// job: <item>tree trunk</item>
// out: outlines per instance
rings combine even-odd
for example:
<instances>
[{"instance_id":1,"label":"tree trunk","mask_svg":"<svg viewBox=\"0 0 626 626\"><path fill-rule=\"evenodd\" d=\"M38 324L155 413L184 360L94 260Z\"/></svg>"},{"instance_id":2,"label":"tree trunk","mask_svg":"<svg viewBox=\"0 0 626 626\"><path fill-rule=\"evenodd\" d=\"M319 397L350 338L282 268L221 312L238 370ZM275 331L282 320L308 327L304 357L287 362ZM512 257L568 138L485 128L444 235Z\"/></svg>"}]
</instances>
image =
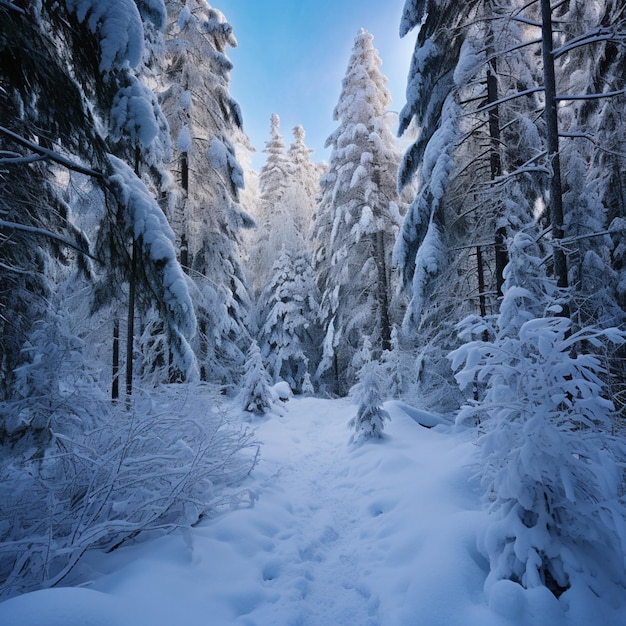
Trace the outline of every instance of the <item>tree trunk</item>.
<instances>
[{"instance_id":1,"label":"tree trunk","mask_svg":"<svg viewBox=\"0 0 626 626\"><path fill-rule=\"evenodd\" d=\"M181 186L185 193L186 197L188 193L189 183L189 171L188 156L186 151L181 154Z\"/></svg>"},{"instance_id":2,"label":"tree trunk","mask_svg":"<svg viewBox=\"0 0 626 626\"><path fill-rule=\"evenodd\" d=\"M114 319L113 334L112 370L112 381L111 396L113 401L119 400L119 341L120 323L117 317Z\"/></svg>"},{"instance_id":3,"label":"tree trunk","mask_svg":"<svg viewBox=\"0 0 626 626\"><path fill-rule=\"evenodd\" d=\"M130 408L130 400L132 395L133 383L133 365L134 331L134 323L136 288L136 283L138 244L133 231L132 252L131 265L129 281L129 297L128 301L126 363L126 398L127 408ZM135 161L134 172L139 177L140 161L141 155L139 146L135 147Z\"/></svg>"},{"instance_id":4,"label":"tree trunk","mask_svg":"<svg viewBox=\"0 0 626 626\"><path fill-rule=\"evenodd\" d=\"M389 312L389 289L387 273L387 266L385 254L384 235L383 231L378 231L375 235L374 239L375 247L375 260L377 268L378 279L377 290L377 297L378 301L381 332L381 350L386 351L391 351L391 326Z\"/></svg>"},{"instance_id":5,"label":"tree trunk","mask_svg":"<svg viewBox=\"0 0 626 626\"><path fill-rule=\"evenodd\" d=\"M500 150L500 125L499 108L495 105L489 112L489 130L491 142L490 159L491 179L494 180L502 175L502 166ZM498 298L503 295L504 269L508 262L508 253L506 245L507 232L504 226L497 227L496 223L495 243L496 290ZM497 62L494 56L490 62L493 71L487 71L487 100L490 105L498 100L497 71Z\"/></svg>"},{"instance_id":6,"label":"tree trunk","mask_svg":"<svg viewBox=\"0 0 626 626\"><path fill-rule=\"evenodd\" d=\"M137 241L133 239L132 250L131 271L130 275L129 286L128 313L127 322L126 369L126 398L127 406L130 407L130 400L132 395L133 383L133 361L134 327L135 296L136 290L137 252Z\"/></svg>"},{"instance_id":7,"label":"tree trunk","mask_svg":"<svg viewBox=\"0 0 626 626\"><path fill-rule=\"evenodd\" d=\"M564 223L558 129L557 105L555 72L553 52L553 41L552 20L550 0L541 0L542 26L542 48L545 102L544 116L546 125L546 135L548 159L552 167L552 174L550 182L550 192L549 211L553 241L553 250L554 270L558 286L562 288L568 288L567 261L561 242L564 237ZM564 310L563 314L568 316L570 312Z\"/></svg>"}]
</instances>

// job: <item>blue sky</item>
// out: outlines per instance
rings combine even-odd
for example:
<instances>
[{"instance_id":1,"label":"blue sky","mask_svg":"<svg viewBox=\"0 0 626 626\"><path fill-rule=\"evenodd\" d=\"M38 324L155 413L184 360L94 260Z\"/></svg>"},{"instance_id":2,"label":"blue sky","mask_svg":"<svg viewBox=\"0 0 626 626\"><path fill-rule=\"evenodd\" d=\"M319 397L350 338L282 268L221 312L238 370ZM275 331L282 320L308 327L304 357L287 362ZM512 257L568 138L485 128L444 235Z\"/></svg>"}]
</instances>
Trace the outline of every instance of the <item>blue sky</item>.
<instances>
[{"instance_id":1,"label":"blue sky","mask_svg":"<svg viewBox=\"0 0 626 626\"><path fill-rule=\"evenodd\" d=\"M328 160L329 152L322 146L336 126L331 117L340 93L342 81L356 34L361 26L372 33L383 63L380 69L388 78L393 101L391 110L399 111L403 105L410 56L415 40L414 32L400 40L398 30L405 0L216 0L210 3L221 11L232 25L239 45L227 52L234 65L231 75L231 94L240 104L244 119L244 129L257 150L253 163L257 169L265 160L263 149L269 137L270 115L277 112L281 120L281 131L288 146L292 141L291 128L300 123L306 131L306 144L315 151L312 156L313 161Z\"/></svg>"}]
</instances>

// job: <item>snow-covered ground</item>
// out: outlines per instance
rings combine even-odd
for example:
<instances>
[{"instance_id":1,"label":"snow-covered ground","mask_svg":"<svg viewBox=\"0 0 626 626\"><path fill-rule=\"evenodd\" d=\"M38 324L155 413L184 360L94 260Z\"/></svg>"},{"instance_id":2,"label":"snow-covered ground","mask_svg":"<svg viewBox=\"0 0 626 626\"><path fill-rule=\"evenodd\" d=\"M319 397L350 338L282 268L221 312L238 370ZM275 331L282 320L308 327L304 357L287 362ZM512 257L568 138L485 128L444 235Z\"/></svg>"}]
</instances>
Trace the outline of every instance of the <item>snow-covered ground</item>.
<instances>
[{"instance_id":1,"label":"snow-covered ground","mask_svg":"<svg viewBox=\"0 0 626 626\"><path fill-rule=\"evenodd\" d=\"M120 549L109 555L91 554L83 565L84 587L46 590L20 596L0 604L1 626L204 626L239 625L254 626L403 626L565 626L598 624L616 626L626 624L626 617L607 607L599 614L597 604L580 602L564 594L558 602L546 589L525 591L507 580L497 584L488 599L482 591L488 565L477 549L477 540L485 526L486 514L481 509L479 487L472 482L474 446L470 433L452 433L447 427L423 428L413 418L426 417L392 402L385 405L391 416L384 439L359 446L347 445L350 433L345 425L356 411L349 401L302 398L289 400L283 414L258 420L258 439L263 442L261 463L242 488L252 491L252 506L228 511L194 529Z\"/></svg>"}]
</instances>

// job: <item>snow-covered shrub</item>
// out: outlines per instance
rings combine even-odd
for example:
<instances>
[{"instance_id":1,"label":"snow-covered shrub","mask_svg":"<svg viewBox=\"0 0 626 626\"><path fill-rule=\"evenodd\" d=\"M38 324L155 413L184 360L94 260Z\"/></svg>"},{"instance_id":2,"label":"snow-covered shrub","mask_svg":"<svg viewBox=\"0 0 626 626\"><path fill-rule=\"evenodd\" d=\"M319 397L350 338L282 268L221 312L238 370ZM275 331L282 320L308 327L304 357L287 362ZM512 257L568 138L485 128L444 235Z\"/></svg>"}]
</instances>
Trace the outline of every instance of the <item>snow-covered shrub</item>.
<instances>
[{"instance_id":1,"label":"snow-covered shrub","mask_svg":"<svg viewBox=\"0 0 626 626\"><path fill-rule=\"evenodd\" d=\"M55 431L43 457L35 460L10 458L0 463L0 499L2 510L0 525L0 578L3 582L0 595L7 597L38 588L55 586L65 580L88 549L112 550L129 539L194 524L227 500L231 505L239 496L226 496L226 487L237 483L251 471L256 461L256 447L249 429L232 423L212 409L213 393L204 386L175 385L162 389L158 395L137 404L131 415L113 409L100 415L101 425L86 432L69 435Z\"/></svg>"},{"instance_id":2,"label":"snow-covered shrub","mask_svg":"<svg viewBox=\"0 0 626 626\"><path fill-rule=\"evenodd\" d=\"M264 366L260 350L256 341L252 341L246 357L245 372L239 397L244 410L251 413L259 414L263 414L271 410L273 406L272 394L271 389L272 382Z\"/></svg>"},{"instance_id":3,"label":"snow-covered shrub","mask_svg":"<svg viewBox=\"0 0 626 626\"><path fill-rule=\"evenodd\" d=\"M301 392L303 396L313 396L315 393L315 391L309 372L307 371L304 376Z\"/></svg>"},{"instance_id":4,"label":"snow-covered shrub","mask_svg":"<svg viewBox=\"0 0 626 626\"><path fill-rule=\"evenodd\" d=\"M350 420L349 427L355 429L350 439L350 443L359 443L370 438L383 438L384 422L389 419L389 415L383 407L386 379L381 366L378 362L372 361L361 368L359 375L359 382L351 389L351 395L358 403L357 415Z\"/></svg>"},{"instance_id":5,"label":"snow-covered shrub","mask_svg":"<svg viewBox=\"0 0 626 626\"><path fill-rule=\"evenodd\" d=\"M84 342L69 331L70 322L67 312L50 310L45 318L34 323L32 332L22 349L26 362L15 370L15 382L11 401L0 404L0 444L13 448L13 453L27 458L42 457L52 437L53 431L78 432L93 426L100 411L105 410L106 400L96 387L94 370L86 365L82 352Z\"/></svg>"},{"instance_id":6,"label":"snow-covered shrub","mask_svg":"<svg viewBox=\"0 0 626 626\"><path fill-rule=\"evenodd\" d=\"M475 378L486 384L486 395L480 402L462 407L456 422L468 422L468 418L480 414L481 477L491 517L482 548L492 568L485 584L488 592L498 580L509 579L527 588L545 586L558 596L570 589L585 586L600 597L624 598L626 538L625 507L619 492L623 477L619 459L624 453L624 445L610 435L612 404L604 395L600 360L588 350L606 341L623 342L625 334L617 329L584 328L574 332L570 320L558 315L558 307L547 306L553 300L528 236L517 236L510 249L511 261L505 273L505 291L493 341L471 341L451 354L460 387L472 384ZM471 337L481 336L483 321L469 319L462 326L462 332ZM546 314L537 314L544 307Z\"/></svg>"}]
</instances>

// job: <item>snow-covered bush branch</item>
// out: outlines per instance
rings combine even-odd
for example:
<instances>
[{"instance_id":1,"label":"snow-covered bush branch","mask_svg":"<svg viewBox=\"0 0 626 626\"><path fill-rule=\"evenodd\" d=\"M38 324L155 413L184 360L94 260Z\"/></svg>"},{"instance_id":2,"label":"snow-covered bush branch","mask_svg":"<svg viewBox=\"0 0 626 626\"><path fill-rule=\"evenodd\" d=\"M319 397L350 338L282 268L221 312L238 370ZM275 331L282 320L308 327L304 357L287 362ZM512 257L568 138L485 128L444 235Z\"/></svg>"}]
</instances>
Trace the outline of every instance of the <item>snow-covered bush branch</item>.
<instances>
[{"instance_id":1,"label":"snow-covered bush branch","mask_svg":"<svg viewBox=\"0 0 626 626\"><path fill-rule=\"evenodd\" d=\"M601 597L615 597L626 588L626 541L625 504L622 495L624 443L611 435L612 402L605 396L601 361L589 348L599 348L604 342L623 343L626 335L622 330L587 327L573 332L571 320L558 315L559 307L548 307L544 317L539 310L552 299L545 287L550 283L539 275L540 259L532 255L529 237L520 234L510 247L511 261L505 273L506 287L493 341L470 341L450 355L462 389L477 380L487 385L483 400L463 406L457 415L457 424L480 416L481 477L491 517L482 548L492 567L486 582L488 592L500 579L511 580L527 588L546 586L558 597L569 589L585 587ZM485 327L483 320L468 319L461 327L466 336L480 336Z\"/></svg>"},{"instance_id":2,"label":"snow-covered bush branch","mask_svg":"<svg viewBox=\"0 0 626 626\"><path fill-rule=\"evenodd\" d=\"M251 471L257 460L258 450L250 430L231 422L211 408L212 392L205 386L173 386L159 391L159 405L169 405L169 410L155 411L151 397L137 404L131 416L112 410L104 417L100 416L100 425L85 433L71 434L55 431L44 458L4 462L0 467L0 501L2 505L2 522L0 526L0 576L3 580L2 595L10 596L40 587L51 587L65 580L84 554L91 549L113 549L122 543L141 534L167 531L196 523L218 505L226 487L238 483Z\"/></svg>"}]
</instances>

